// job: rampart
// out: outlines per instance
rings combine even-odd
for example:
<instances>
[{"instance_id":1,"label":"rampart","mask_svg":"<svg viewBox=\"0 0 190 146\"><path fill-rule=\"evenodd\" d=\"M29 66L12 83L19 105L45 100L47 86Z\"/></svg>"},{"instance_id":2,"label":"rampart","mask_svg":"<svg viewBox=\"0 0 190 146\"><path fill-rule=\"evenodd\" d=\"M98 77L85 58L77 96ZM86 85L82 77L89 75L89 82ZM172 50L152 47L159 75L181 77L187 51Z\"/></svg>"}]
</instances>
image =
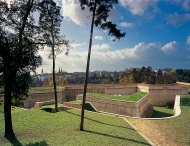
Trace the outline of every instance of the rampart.
<instances>
[{"instance_id":1,"label":"rampart","mask_svg":"<svg viewBox=\"0 0 190 146\"><path fill-rule=\"evenodd\" d=\"M29 90L28 97L27 96L25 101L24 99L24 106L25 108L29 108L34 107L35 103L37 102L41 102L55 100L54 95L54 94L53 90L47 90L39 91L35 91L31 90L30 92ZM57 95L58 103L62 103L68 100L66 100L65 88L63 88L58 90L57 91Z\"/></svg>"},{"instance_id":2,"label":"rampart","mask_svg":"<svg viewBox=\"0 0 190 146\"><path fill-rule=\"evenodd\" d=\"M188 95L187 86L182 85L178 84L166 85L159 85L139 84L89 84L87 90L87 92L97 93L114 94L128 95L140 91L149 93L142 99L139 102L134 105L134 103L129 103L126 107L123 102L118 101L118 106L114 108L113 104L110 100L109 104L105 105L107 101L106 99L103 99L95 103L91 103L97 105L93 105L99 110L103 110L103 108L106 108L108 112L118 113L123 114L134 115L134 113L139 113L134 116L140 117L148 117L151 113L151 106L154 105L162 105L173 104L175 99L175 95ZM79 94L83 94L83 91L84 85L68 85L57 91L58 103L63 103L69 101L76 100L77 95ZM54 94L53 90L44 90L42 91L29 91L29 92L28 96L24 102L24 107L29 108L34 107L34 106L36 102L42 102L47 101L54 100ZM110 111L110 107L113 107L112 111ZM90 100L94 101L94 97ZM119 113L118 110L122 110ZM138 109L134 108L138 107ZM121 106L124 105L124 107ZM117 112L112 112L115 111Z\"/></svg>"},{"instance_id":3,"label":"rampart","mask_svg":"<svg viewBox=\"0 0 190 146\"><path fill-rule=\"evenodd\" d=\"M141 92L148 91L149 93L148 97L152 99L151 100L152 105L162 106L170 104L173 104L175 100L175 96L178 95L188 95L187 87L173 84L171 85L144 85L138 84L137 87L137 91L143 91Z\"/></svg>"},{"instance_id":4,"label":"rampart","mask_svg":"<svg viewBox=\"0 0 190 146\"><path fill-rule=\"evenodd\" d=\"M135 117L149 117L152 115L153 109L150 98L149 99L147 95L145 95L142 99L137 102L133 102L121 100L117 100L105 98L100 98L91 96L87 96L86 99L86 101L90 102L98 111L100 111L117 114L122 115L130 116ZM82 100L83 95L77 95L77 100Z\"/></svg>"},{"instance_id":5,"label":"rampart","mask_svg":"<svg viewBox=\"0 0 190 146\"><path fill-rule=\"evenodd\" d=\"M129 95L134 93L137 92L137 84L90 84L92 85L88 85L87 90L87 92L94 93L111 94L118 94ZM76 100L77 95L82 94L83 94L84 86L82 85L70 85L65 87L65 92L67 100L68 101Z\"/></svg>"}]
</instances>

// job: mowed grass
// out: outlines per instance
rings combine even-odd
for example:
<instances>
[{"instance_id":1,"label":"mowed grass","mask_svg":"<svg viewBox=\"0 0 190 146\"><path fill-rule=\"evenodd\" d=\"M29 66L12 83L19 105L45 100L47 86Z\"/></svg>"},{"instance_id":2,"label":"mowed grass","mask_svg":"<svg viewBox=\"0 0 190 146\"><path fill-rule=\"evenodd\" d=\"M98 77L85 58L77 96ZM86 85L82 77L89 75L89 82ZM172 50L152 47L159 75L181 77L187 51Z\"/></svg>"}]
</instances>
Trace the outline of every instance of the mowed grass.
<instances>
[{"instance_id":1,"label":"mowed grass","mask_svg":"<svg viewBox=\"0 0 190 146\"><path fill-rule=\"evenodd\" d=\"M173 108L171 108L167 106L153 106L153 114L151 118L157 118L168 117L173 116Z\"/></svg>"},{"instance_id":2,"label":"mowed grass","mask_svg":"<svg viewBox=\"0 0 190 146\"><path fill-rule=\"evenodd\" d=\"M28 89L30 90L34 90L38 91L45 90L53 90L55 88L52 86L48 87L32 87ZM61 89L63 87L61 86L57 86L57 89Z\"/></svg>"},{"instance_id":3,"label":"mowed grass","mask_svg":"<svg viewBox=\"0 0 190 146\"><path fill-rule=\"evenodd\" d=\"M15 145L34 146L38 145L41 146L48 146L46 145L55 146L93 146L106 145L113 146L118 145L122 146L127 145L137 146L142 145L149 145L149 143L144 139L131 127L121 118L90 112L85 112L84 131L79 131L80 119L81 110L72 109L55 113L50 113L43 110L37 109L30 110L26 110L16 111L12 113L12 118L14 130L16 135L17 141L9 141L3 137L4 133L4 121L3 114L0 114L0 145L7 146L11 145Z\"/></svg>"},{"instance_id":4,"label":"mowed grass","mask_svg":"<svg viewBox=\"0 0 190 146\"><path fill-rule=\"evenodd\" d=\"M136 102L138 101L148 93L145 92L137 92L131 95L127 95L119 96L106 94L92 93L87 93L87 96L92 96L102 98L106 98L118 100L122 100Z\"/></svg>"},{"instance_id":5,"label":"mowed grass","mask_svg":"<svg viewBox=\"0 0 190 146\"><path fill-rule=\"evenodd\" d=\"M48 105L43 105L42 108L54 108L55 106L55 104L46 104ZM58 107L64 106L62 105L64 104L59 104L58 102Z\"/></svg>"}]
</instances>

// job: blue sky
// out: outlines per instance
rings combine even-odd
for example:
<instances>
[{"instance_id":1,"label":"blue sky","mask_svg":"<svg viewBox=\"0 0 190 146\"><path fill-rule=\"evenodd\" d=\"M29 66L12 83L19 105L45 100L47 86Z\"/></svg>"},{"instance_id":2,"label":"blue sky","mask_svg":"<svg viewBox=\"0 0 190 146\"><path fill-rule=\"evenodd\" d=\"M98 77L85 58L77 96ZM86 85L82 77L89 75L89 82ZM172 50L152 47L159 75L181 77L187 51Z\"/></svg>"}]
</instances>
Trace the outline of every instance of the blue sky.
<instances>
[{"instance_id":1,"label":"blue sky","mask_svg":"<svg viewBox=\"0 0 190 146\"><path fill-rule=\"evenodd\" d=\"M114 5L114 9L111 10L109 20L113 21L122 32L126 32L126 37L114 42L111 41L112 37L108 36L106 32L103 32L94 26L94 31L90 67L90 71L100 70L115 71L122 71L126 68L133 67L152 66L153 69L157 68L190 69L190 0L119 0L119 4ZM71 44L71 49L67 57L63 53L57 56L56 65L56 71L60 66L64 70L69 72L80 71L85 71L89 41L91 17L87 18L90 14L90 13L87 7L83 12L78 4L78 0L56 0L57 4L62 7L62 14L64 17L61 27L61 34L66 35L66 39L71 41L74 40ZM42 67L38 68L36 72L40 73L43 67L44 72L51 72L52 64L52 60L48 59L49 50L47 47L46 49L38 53L43 57L43 62Z\"/></svg>"}]
</instances>

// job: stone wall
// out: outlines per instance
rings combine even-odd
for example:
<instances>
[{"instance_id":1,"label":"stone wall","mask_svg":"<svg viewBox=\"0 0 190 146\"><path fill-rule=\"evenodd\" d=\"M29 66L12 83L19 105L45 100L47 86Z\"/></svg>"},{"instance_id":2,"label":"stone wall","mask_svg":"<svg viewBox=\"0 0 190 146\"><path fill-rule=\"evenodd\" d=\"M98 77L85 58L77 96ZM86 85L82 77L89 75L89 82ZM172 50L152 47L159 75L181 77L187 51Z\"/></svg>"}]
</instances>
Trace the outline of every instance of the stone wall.
<instances>
[{"instance_id":1,"label":"stone wall","mask_svg":"<svg viewBox=\"0 0 190 146\"><path fill-rule=\"evenodd\" d=\"M141 117L146 118L144 117L148 118L152 116L153 112L153 108L152 101L148 93L147 95L146 95L137 102L138 106L139 113L139 117Z\"/></svg>"},{"instance_id":2,"label":"stone wall","mask_svg":"<svg viewBox=\"0 0 190 146\"><path fill-rule=\"evenodd\" d=\"M100 98L89 96L87 98L86 96L86 101L90 102L98 111L100 111L112 113L122 115L136 117L149 117L152 115L153 109L152 107L151 109L151 104L149 99L148 99L146 95L143 99L138 102L131 102L119 100L108 99L104 98ZM82 95L78 95L77 98L77 100L82 100Z\"/></svg>"},{"instance_id":3,"label":"stone wall","mask_svg":"<svg viewBox=\"0 0 190 146\"><path fill-rule=\"evenodd\" d=\"M148 90L149 92L149 98L151 98L152 105L161 106L163 106L169 104L173 104L175 100L175 96L178 95L188 95L187 87L183 86L181 86L173 84L174 85L158 85L144 86L144 87L141 85L136 86L138 87L138 91L143 91Z\"/></svg>"},{"instance_id":4,"label":"stone wall","mask_svg":"<svg viewBox=\"0 0 190 146\"><path fill-rule=\"evenodd\" d=\"M34 107L35 103L38 102L42 102L46 101L55 100L54 93L54 91L52 90L45 90L41 91L29 91L28 96L26 99L25 101L24 99L24 106L25 108L29 108ZM66 97L65 93L65 89L63 88L59 90L57 90L57 95L58 103L62 103L66 101L67 101L65 95Z\"/></svg>"},{"instance_id":5,"label":"stone wall","mask_svg":"<svg viewBox=\"0 0 190 146\"><path fill-rule=\"evenodd\" d=\"M105 84L103 85L100 84L96 85L88 85L87 92L93 93L110 94L120 94L129 95L134 93L137 92L137 88L136 84L125 84L121 85L115 84L116 85L112 84L108 84L110 85ZM67 100L68 101L76 100L77 95L82 94L83 94L84 86L85 85L80 85L74 86L70 85L70 86L65 87L65 91Z\"/></svg>"}]
</instances>

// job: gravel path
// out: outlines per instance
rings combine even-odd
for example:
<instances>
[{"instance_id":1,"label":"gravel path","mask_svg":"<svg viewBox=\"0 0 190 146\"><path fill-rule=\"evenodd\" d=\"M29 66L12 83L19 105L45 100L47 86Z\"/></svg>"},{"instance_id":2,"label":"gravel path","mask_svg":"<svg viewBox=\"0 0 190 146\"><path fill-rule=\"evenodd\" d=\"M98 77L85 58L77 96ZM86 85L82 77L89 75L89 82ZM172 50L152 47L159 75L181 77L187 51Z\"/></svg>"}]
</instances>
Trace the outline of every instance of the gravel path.
<instances>
[{"instance_id":1,"label":"gravel path","mask_svg":"<svg viewBox=\"0 0 190 146\"><path fill-rule=\"evenodd\" d=\"M128 120L135 128L136 126L136 129L142 133L151 141L157 146L178 146L180 145L176 142L171 140L171 134L167 134L160 130L158 125L154 123L150 120L141 119L137 119L127 118L127 122ZM164 127L167 128L169 127Z\"/></svg>"}]
</instances>

